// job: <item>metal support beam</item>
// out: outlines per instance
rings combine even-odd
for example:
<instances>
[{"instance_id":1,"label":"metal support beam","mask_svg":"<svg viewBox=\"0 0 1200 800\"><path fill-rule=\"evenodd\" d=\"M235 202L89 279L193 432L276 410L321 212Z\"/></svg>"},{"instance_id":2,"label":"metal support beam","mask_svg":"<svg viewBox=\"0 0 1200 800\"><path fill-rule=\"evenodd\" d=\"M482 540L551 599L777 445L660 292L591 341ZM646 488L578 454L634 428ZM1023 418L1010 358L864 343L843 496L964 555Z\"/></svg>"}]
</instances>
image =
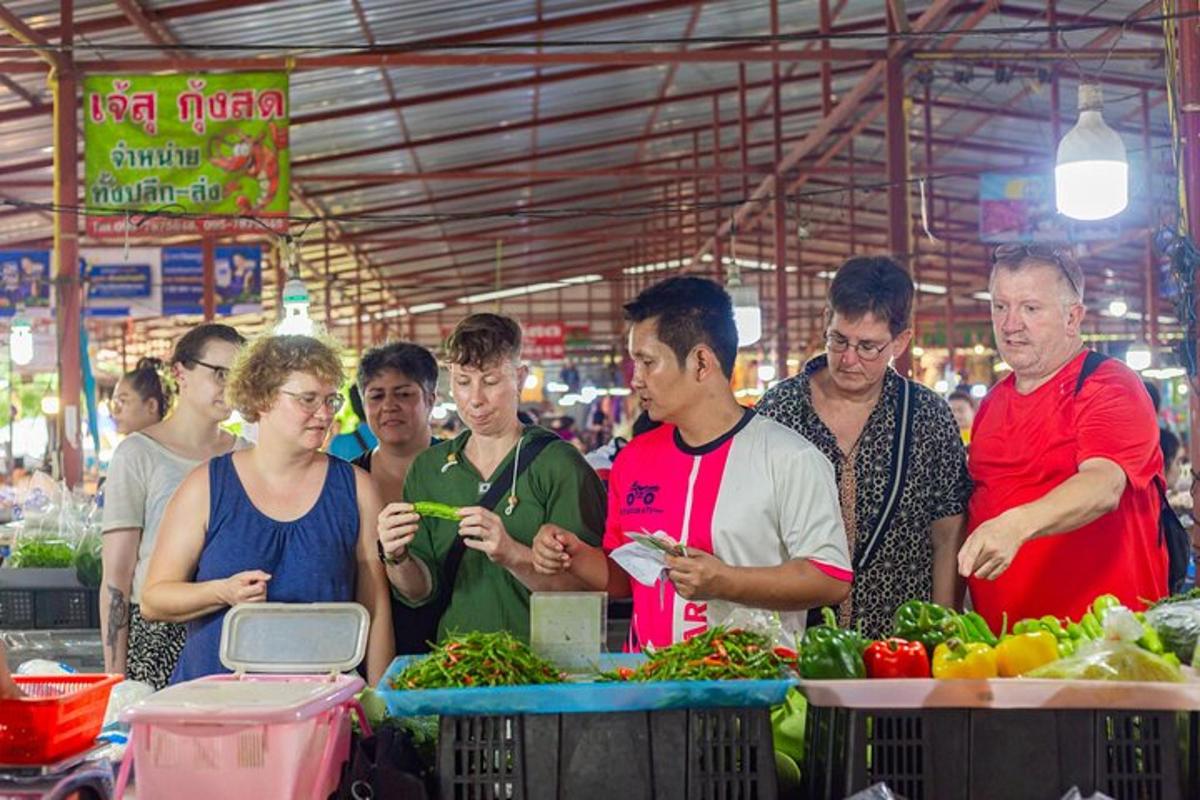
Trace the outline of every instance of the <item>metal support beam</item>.
<instances>
[{"instance_id":1,"label":"metal support beam","mask_svg":"<svg viewBox=\"0 0 1200 800\"><path fill-rule=\"evenodd\" d=\"M203 307L204 322L211 322L215 317L215 244L212 236L205 236L201 242L202 255Z\"/></svg>"},{"instance_id":2,"label":"metal support beam","mask_svg":"<svg viewBox=\"0 0 1200 800\"><path fill-rule=\"evenodd\" d=\"M1193 239L1200 237L1200 31L1193 22L1177 24L1179 43L1180 114L1182 131L1182 178L1186 207L1187 231ZM1190 375L1190 445L1193 470L1200 462L1200 382L1195 375ZM1176 9L1183 16L1195 15L1200 9L1199 0L1181 0ZM1191 287L1196 305L1193 313L1200 316L1200 274L1196 285ZM1200 479L1192 483L1192 495L1195 507L1200 508ZM1189 345L1195 349L1194 358L1200 358L1200 336Z\"/></svg>"},{"instance_id":3,"label":"metal support beam","mask_svg":"<svg viewBox=\"0 0 1200 800\"><path fill-rule=\"evenodd\" d=\"M82 387L81 354L82 297L78 243L78 217L73 214L55 214L54 219L54 266L57 303L56 325L58 334L60 410L59 421L62 479L72 488L80 485L83 477L83 462L81 432L81 393ZM79 192L76 164L78 160L77 99L77 80L72 65L71 50L66 50L58 58L58 66L50 76L54 100L54 168L56 187L54 202L61 207L73 207L78 202ZM74 0L60 0L61 46L70 48L74 40Z\"/></svg>"}]
</instances>

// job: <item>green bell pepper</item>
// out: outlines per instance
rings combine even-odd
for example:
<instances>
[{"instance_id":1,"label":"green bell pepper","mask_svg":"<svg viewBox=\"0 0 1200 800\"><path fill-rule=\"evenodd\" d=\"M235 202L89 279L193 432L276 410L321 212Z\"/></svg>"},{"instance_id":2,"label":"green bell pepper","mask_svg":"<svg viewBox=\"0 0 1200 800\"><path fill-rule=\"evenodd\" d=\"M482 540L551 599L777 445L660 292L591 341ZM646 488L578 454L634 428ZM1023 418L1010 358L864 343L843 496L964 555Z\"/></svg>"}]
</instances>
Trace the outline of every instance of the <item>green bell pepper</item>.
<instances>
[{"instance_id":1,"label":"green bell pepper","mask_svg":"<svg viewBox=\"0 0 1200 800\"><path fill-rule=\"evenodd\" d=\"M862 650L860 638L855 632L838 628L836 619L832 610L826 607L823 611L824 623L807 629L801 645L800 674L805 679L861 679L866 677L865 665L862 658Z\"/></svg>"},{"instance_id":2,"label":"green bell pepper","mask_svg":"<svg viewBox=\"0 0 1200 800\"><path fill-rule=\"evenodd\" d=\"M894 636L909 641L921 641L929 653L933 652L937 645L951 638L974 641L961 618L953 611L935 603L919 600L909 600L897 609L894 620Z\"/></svg>"}]
</instances>

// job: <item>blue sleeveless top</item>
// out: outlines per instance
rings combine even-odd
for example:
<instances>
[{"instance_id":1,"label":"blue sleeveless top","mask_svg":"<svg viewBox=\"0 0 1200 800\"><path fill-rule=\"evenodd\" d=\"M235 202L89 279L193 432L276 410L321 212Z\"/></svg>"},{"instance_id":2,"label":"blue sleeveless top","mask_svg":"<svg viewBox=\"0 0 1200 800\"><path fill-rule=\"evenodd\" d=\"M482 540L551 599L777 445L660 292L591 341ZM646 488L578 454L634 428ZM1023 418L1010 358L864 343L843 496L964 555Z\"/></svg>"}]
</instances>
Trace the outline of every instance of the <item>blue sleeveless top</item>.
<instances>
[{"instance_id":1,"label":"blue sleeveless top","mask_svg":"<svg viewBox=\"0 0 1200 800\"><path fill-rule=\"evenodd\" d=\"M359 517L354 467L338 458L326 457L327 473L317 502L303 517L286 523L267 516L252 503L235 470L230 453L209 461L210 508L208 528L193 581L198 582L222 579L246 570L262 570L273 576L266 586L268 602L347 602L355 599L356 551L359 535ZM187 641L170 680L171 684L213 674L230 672L219 661L220 632L227 608L187 623Z\"/></svg>"}]
</instances>

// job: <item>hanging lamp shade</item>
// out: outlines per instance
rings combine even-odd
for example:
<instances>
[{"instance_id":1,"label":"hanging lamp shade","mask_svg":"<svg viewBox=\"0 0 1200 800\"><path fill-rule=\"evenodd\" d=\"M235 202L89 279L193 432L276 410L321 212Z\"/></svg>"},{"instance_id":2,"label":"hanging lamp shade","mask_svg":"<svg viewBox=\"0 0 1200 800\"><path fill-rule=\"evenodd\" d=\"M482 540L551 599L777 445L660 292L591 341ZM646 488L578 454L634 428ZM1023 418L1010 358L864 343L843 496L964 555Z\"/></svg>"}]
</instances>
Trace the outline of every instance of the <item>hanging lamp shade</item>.
<instances>
[{"instance_id":1,"label":"hanging lamp shade","mask_svg":"<svg viewBox=\"0 0 1200 800\"><path fill-rule=\"evenodd\" d=\"M1103 118L1103 97L1100 85L1084 83L1079 86L1078 104L1079 116L1077 123L1063 138L1058 146L1055 171L1056 204L1059 212L1070 218L1087 221L1102 220L1120 213L1128 204L1128 164L1125 148L1118 134L1107 125Z\"/></svg>"},{"instance_id":2,"label":"hanging lamp shade","mask_svg":"<svg viewBox=\"0 0 1200 800\"><path fill-rule=\"evenodd\" d=\"M25 366L32 362L34 354L34 346L32 328L30 321L19 313L11 320L9 345L10 349L10 357L14 365Z\"/></svg>"},{"instance_id":3,"label":"hanging lamp shade","mask_svg":"<svg viewBox=\"0 0 1200 800\"><path fill-rule=\"evenodd\" d=\"M284 284L282 302L284 311L283 317L275 328L275 333L281 335L298 335L311 336L314 330L313 322L309 316L309 296L305 284L299 277L295 275Z\"/></svg>"},{"instance_id":4,"label":"hanging lamp shade","mask_svg":"<svg viewBox=\"0 0 1200 800\"><path fill-rule=\"evenodd\" d=\"M731 278L726 286L731 298L733 307L739 347L743 347L753 345L761 339L762 331L762 313L757 290L754 286L742 285L739 279Z\"/></svg>"}]
</instances>

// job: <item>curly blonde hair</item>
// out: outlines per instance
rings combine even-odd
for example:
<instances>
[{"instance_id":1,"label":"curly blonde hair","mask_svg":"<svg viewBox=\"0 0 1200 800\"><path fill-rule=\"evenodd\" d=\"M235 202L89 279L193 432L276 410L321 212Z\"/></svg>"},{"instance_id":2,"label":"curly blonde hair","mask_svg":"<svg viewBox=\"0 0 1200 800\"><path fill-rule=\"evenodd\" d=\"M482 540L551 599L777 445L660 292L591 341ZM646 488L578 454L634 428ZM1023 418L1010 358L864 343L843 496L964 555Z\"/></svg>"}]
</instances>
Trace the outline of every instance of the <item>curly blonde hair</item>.
<instances>
[{"instance_id":1,"label":"curly blonde hair","mask_svg":"<svg viewBox=\"0 0 1200 800\"><path fill-rule=\"evenodd\" d=\"M227 380L227 399L247 422L257 422L262 414L274 403L279 390L293 372L306 373L340 388L344 382L345 375L336 343L302 335L269 335L254 340L240 352Z\"/></svg>"}]
</instances>

